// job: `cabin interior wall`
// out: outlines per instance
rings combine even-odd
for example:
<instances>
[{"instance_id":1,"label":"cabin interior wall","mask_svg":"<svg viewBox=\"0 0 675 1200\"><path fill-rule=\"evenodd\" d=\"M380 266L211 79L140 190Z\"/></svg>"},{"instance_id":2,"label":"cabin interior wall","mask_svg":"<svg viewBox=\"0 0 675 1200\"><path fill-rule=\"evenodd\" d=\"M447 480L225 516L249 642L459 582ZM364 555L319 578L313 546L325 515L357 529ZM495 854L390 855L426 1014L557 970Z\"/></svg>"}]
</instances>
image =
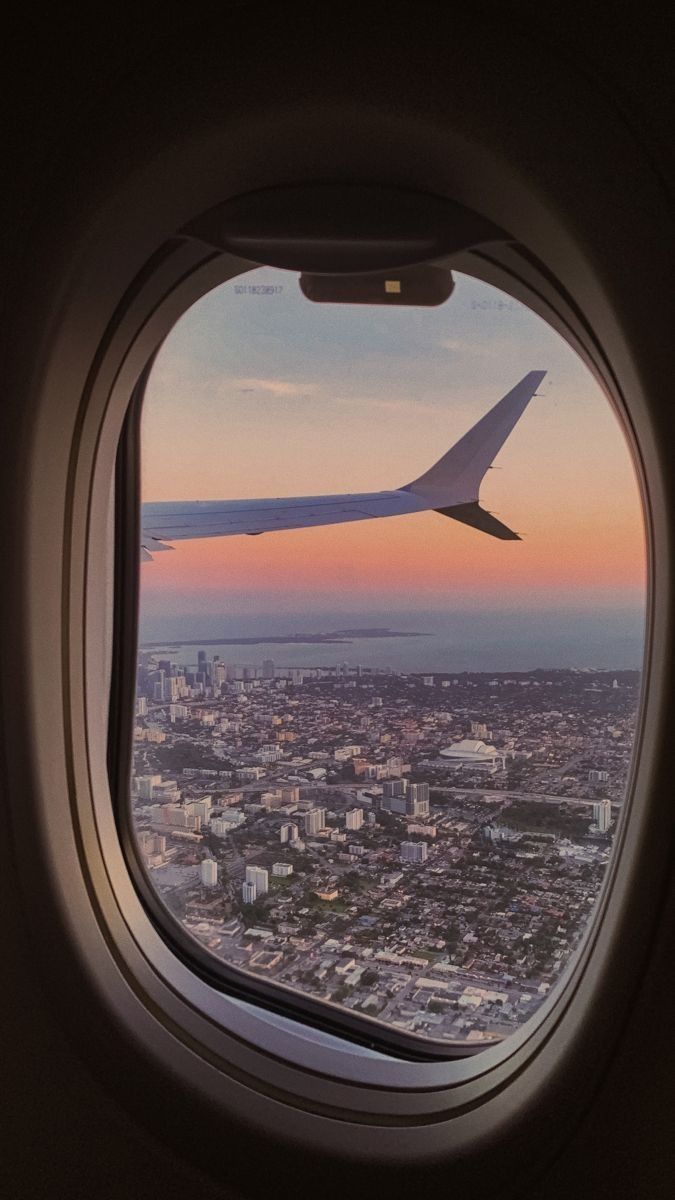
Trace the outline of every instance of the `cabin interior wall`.
<instances>
[{"instance_id":1,"label":"cabin interior wall","mask_svg":"<svg viewBox=\"0 0 675 1200\"><path fill-rule=\"evenodd\" d=\"M12 82L13 116L5 148L6 210L2 225L5 303L2 331L10 350L24 336L30 316L25 302L42 269L32 253L36 241L67 238L76 227L89 190L105 186L105 146L124 144L119 130L130 129L129 157L139 157L152 132L141 111L157 81L156 57L170 33L180 47L184 73L196 68L185 48L199 24L193 11L168 27L161 5L122 19L113 10L90 11L85 21L61 11L39 25L27 21L4 41L11 56L3 71ZM64 1034L50 996L50 980L42 978L23 932L21 891L31 864L17 859L8 818L0 826L2 972L0 1034L5 1111L2 1173L7 1197L115 1200L125 1196L174 1198L197 1194L209 1200L236 1194L202 1176L183 1156L181 1147L161 1144L129 1115L82 1059L71 1035ZM621 1049L566 1152L526 1194L546 1200L612 1194L616 1199L671 1196L675 1170L675 1141L670 1134L675 1103L675 1040L672 1017L675 971L672 949L675 899L671 897ZM659 29L647 29L635 3L620 10L605 3L594 6L593 21L581 3L554 13L514 0L497 10L527 28L543 53L552 45L598 77L600 88L616 95L666 181L673 178L672 146L665 134L674 117L664 87L667 53L658 50ZM238 30L250 64L242 81L254 108L265 83L254 67L262 40L279 36L287 15L288 70L302 72L302 25L313 20L315 9L287 5L266 30L264 5L247 24L238 5L228 30L214 30L232 44ZM13 410L10 394L5 407L7 457L1 476L7 504L21 486L21 414ZM415 6L398 5L390 22L392 36L401 38L400 14ZM486 51L486 64L500 61L498 33ZM375 18L361 26L364 37L376 37L379 28ZM292 1188L303 1195L301 1152ZM386 39L388 6L381 6L379 35ZM355 96L366 94L368 81L355 76ZM198 1128L185 1128L185 1139L198 1139ZM8 533L5 563L11 563L12 539ZM621 164L615 164L615 184L621 188ZM16 747L4 746L4 762ZM4 620L1 637L12 637ZM290 23L299 21L297 41Z\"/></svg>"}]
</instances>

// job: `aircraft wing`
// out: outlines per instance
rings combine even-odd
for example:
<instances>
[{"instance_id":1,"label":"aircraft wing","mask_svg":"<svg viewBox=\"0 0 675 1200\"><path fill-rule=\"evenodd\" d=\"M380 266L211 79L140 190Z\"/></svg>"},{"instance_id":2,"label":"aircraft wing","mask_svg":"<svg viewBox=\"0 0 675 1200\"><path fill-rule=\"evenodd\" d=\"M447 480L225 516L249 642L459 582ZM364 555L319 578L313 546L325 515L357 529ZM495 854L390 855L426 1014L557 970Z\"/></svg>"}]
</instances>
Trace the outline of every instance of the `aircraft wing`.
<instances>
[{"instance_id":1,"label":"aircraft wing","mask_svg":"<svg viewBox=\"0 0 675 1200\"><path fill-rule=\"evenodd\" d=\"M432 510L502 539L518 540L518 535L480 507L478 500L480 483L492 461L522 414L546 371L531 371L432 467L416 480L400 488L382 492L247 500L153 502L142 504L142 560L151 559L154 552L171 549L166 543L187 539L230 536L237 534L257 535L276 531L372 519Z\"/></svg>"},{"instance_id":2,"label":"aircraft wing","mask_svg":"<svg viewBox=\"0 0 675 1200\"><path fill-rule=\"evenodd\" d=\"M254 535L282 530L356 521L421 511L428 505L415 496L401 489L388 492L332 495L241 501L199 501L147 503L142 506L142 546L149 552L164 548L163 543L185 539L215 537L242 534Z\"/></svg>"}]
</instances>

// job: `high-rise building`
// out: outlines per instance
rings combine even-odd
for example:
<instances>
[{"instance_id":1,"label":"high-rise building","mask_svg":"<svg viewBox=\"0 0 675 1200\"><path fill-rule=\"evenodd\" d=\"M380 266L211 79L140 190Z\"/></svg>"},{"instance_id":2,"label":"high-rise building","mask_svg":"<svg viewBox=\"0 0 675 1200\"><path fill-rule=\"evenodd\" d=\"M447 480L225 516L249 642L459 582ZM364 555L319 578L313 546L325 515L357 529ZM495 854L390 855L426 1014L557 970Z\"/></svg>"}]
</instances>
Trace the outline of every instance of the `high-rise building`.
<instances>
[{"instance_id":1,"label":"high-rise building","mask_svg":"<svg viewBox=\"0 0 675 1200\"><path fill-rule=\"evenodd\" d=\"M383 796L380 808L384 811L400 815L406 815L408 811L408 801L406 795L396 795L392 796Z\"/></svg>"},{"instance_id":2,"label":"high-rise building","mask_svg":"<svg viewBox=\"0 0 675 1200\"><path fill-rule=\"evenodd\" d=\"M155 788L162 784L162 778L161 774L154 774L156 775L136 776L135 781L136 790L139 798L148 800L153 798Z\"/></svg>"},{"instance_id":3,"label":"high-rise building","mask_svg":"<svg viewBox=\"0 0 675 1200\"><path fill-rule=\"evenodd\" d=\"M206 858L202 860L200 870L202 886L212 887L216 886L218 881L218 866L216 861L210 858Z\"/></svg>"},{"instance_id":4,"label":"high-rise building","mask_svg":"<svg viewBox=\"0 0 675 1200\"><path fill-rule=\"evenodd\" d=\"M275 665L273 660L269 659L264 659L262 665L262 678L268 680L273 680L275 677Z\"/></svg>"},{"instance_id":5,"label":"high-rise building","mask_svg":"<svg viewBox=\"0 0 675 1200\"><path fill-rule=\"evenodd\" d=\"M360 829L363 824L363 810L360 808L356 808L349 810L345 813L346 828L355 831Z\"/></svg>"},{"instance_id":6,"label":"high-rise building","mask_svg":"<svg viewBox=\"0 0 675 1200\"><path fill-rule=\"evenodd\" d=\"M405 796L408 785L407 779L403 778L388 780L383 783L383 798L400 797Z\"/></svg>"},{"instance_id":7,"label":"high-rise building","mask_svg":"<svg viewBox=\"0 0 675 1200\"><path fill-rule=\"evenodd\" d=\"M255 886L256 899L269 891L269 875L267 870L256 866L246 866L246 882L251 883Z\"/></svg>"},{"instance_id":8,"label":"high-rise building","mask_svg":"<svg viewBox=\"0 0 675 1200\"><path fill-rule=\"evenodd\" d=\"M177 721L188 720L190 709L185 705L173 703L169 707L169 713L170 721L173 725Z\"/></svg>"},{"instance_id":9,"label":"high-rise building","mask_svg":"<svg viewBox=\"0 0 675 1200\"><path fill-rule=\"evenodd\" d=\"M253 903L256 899L256 887L254 883L245 881L242 886L242 899L244 904L248 904Z\"/></svg>"},{"instance_id":10,"label":"high-rise building","mask_svg":"<svg viewBox=\"0 0 675 1200\"><path fill-rule=\"evenodd\" d=\"M407 815L418 817L429 815L429 784L425 782L409 784L408 792L406 798L406 811Z\"/></svg>"},{"instance_id":11,"label":"high-rise building","mask_svg":"<svg viewBox=\"0 0 675 1200\"><path fill-rule=\"evenodd\" d=\"M315 835L325 828L325 818L326 810L322 808L315 808L306 813L304 817L305 835Z\"/></svg>"},{"instance_id":12,"label":"high-rise building","mask_svg":"<svg viewBox=\"0 0 675 1200\"><path fill-rule=\"evenodd\" d=\"M202 821L206 821L210 819L212 804L212 799L210 795L204 796L197 800L189 802L185 807L187 812L191 815L195 815L200 817Z\"/></svg>"},{"instance_id":13,"label":"high-rise building","mask_svg":"<svg viewBox=\"0 0 675 1200\"><path fill-rule=\"evenodd\" d=\"M604 833L608 831L612 823L611 806L611 802L607 799L603 799L593 804L593 819L600 832Z\"/></svg>"},{"instance_id":14,"label":"high-rise building","mask_svg":"<svg viewBox=\"0 0 675 1200\"><path fill-rule=\"evenodd\" d=\"M427 857L427 846L426 842L402 842L400 848L400 857L402 862L419 863L426 861Z\"/></svg>"},{"instance_id":15,"label":"high-rise building","mask_svg":"<svg viewBox=\"0 0 675 1200\"><path fill-rule=\"evenodd\" d=\"M295 841L298 837L299 830L297 824L290 822L286 822L280 828L280 840L282 844Z\"/></svg>"}]
</instances>

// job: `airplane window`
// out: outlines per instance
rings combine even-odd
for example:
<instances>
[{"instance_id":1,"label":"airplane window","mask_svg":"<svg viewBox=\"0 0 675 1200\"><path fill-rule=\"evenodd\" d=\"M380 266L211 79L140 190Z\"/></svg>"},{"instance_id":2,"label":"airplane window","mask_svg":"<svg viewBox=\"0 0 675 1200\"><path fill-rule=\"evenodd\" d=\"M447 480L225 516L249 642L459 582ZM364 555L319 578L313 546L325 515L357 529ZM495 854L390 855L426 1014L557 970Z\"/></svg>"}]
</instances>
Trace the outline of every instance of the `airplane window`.
<instances>
[{"instance_id":1,"label":"airplane window","mask_svg":"<svg viewBox=\"0 0 675 1200\"><path fill-rule=\"evenodd\" d=\"M347 1031L363 1027L375 1045L424 1046L446 1055L502 1040L529 1019L563 976L597 902L624 804L640 696L646 571L641 502L629 452L617 418L587 368L558 334L522 304L485 283L458 273L450 299L433 308L311 302L291 272L261 267L227 282L195 304L174 327L150 371L142 410L140 615L131 816L147 884L201 961L252 996L276 994L296 1012L326 1013Z\"/></svg>"}]
</instances>

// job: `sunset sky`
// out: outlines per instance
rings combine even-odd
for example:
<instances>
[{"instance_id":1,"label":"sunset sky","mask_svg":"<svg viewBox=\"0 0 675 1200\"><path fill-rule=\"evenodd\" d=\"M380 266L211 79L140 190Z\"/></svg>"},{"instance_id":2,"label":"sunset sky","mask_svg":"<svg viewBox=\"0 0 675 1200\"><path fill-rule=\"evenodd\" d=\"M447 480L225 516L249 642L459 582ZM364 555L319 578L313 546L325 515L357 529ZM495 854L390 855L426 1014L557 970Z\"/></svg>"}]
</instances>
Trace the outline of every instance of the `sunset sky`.
<instances>
[{"instance_id":1,"label":"sunset sky","mask_svg":"<svg viewBox=\"0 0 675 1200\"><path fill-rule=\"evenodd\" d=\"M184 542L142 567L142 604L146 613L281 613L441 611L451 606L497 609L641 607L645 580L644 541L639 496L629 453L618 422L591 375L561 338L526 308L485 284L457 275L454 295L440 308L416 309L312 304L301 295L295 274L264 268L212 291L182 318L165 343L151 375L143 415L142 488L143 500L226 499L379 490L403 485L425 470L530 369L548 369L547 377L485 479L480 501L525 538L521 543L502 542L433 513L271 534ZM234 290L252 283L274 284L282 290L264 296Z\"/></svg>"}]
</instances>

